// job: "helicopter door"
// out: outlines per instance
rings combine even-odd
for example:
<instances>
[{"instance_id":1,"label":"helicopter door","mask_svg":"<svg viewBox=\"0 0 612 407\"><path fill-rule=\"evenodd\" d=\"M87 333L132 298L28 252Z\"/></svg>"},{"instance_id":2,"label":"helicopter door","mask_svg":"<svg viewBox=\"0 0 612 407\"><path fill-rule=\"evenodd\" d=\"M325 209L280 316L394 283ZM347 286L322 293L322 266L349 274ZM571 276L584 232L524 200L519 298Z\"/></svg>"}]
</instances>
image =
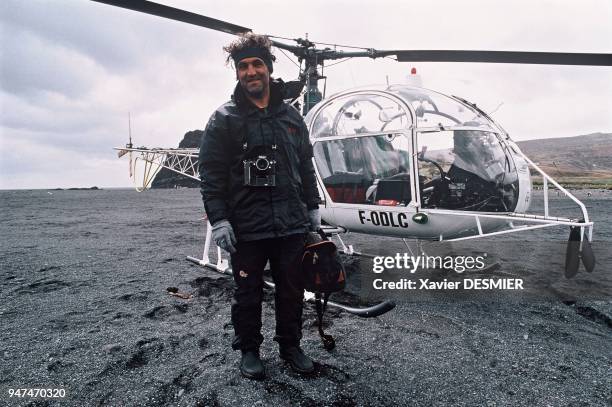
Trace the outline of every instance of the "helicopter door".
<instances>
[{"instance_id":1,"label":"helicopter door","mask_svg":"<svg viewBox=\"0 0 612 407\"><path fill-rule=\"evenodd\" d=\"M512 158L493 132L465 128L451 131L418 132L418 164L421 204L422 208L493 212L512 212L516 208L519 189L518 176Z\"/></svg>"},{"instance_id":2,"label":"helicopter door","mask_svg":"<svg viewBox=\"0 0 612 407\"><path fill-rule=\"evenodd\" d=\"M442 208L450 195L455 192L450 184L447 174L454 160L452 137L447 134L452 132L430 132L428 133L418 133L418 148L417 155L419 179L419 186L421 202L421 207L426 208Z\"/></svg>"},{"instance_id":3,"label":"helicopter door","mask_svg":"<svg viewBox=\"0 0 612 407\"><path fill-rule=\"evenodd\" d=\"M410 220L415 211L413 193L409 144L409 135L395 132L390 133L359 135L316 141L313 147L317 170L325 189L324 193L326 202L322 216L326 222L342 226L348 230L364 233L376 233L391 236L403 236L411 223Z\"/></svg>"},{"instance_id":4,"label":"helicopter door","mask_svg":"<svg viewBox=\"0 0 612 407\"><path fill-rule=\"evenodd\" d=\"M379 205L384 206L406 206L412 199L410 180L410 157L407 137L400 133L356 136L337 139L317 141L314 146L314 154L317 167L329 199L335 203Z\"/></svg>"}]
</instances>

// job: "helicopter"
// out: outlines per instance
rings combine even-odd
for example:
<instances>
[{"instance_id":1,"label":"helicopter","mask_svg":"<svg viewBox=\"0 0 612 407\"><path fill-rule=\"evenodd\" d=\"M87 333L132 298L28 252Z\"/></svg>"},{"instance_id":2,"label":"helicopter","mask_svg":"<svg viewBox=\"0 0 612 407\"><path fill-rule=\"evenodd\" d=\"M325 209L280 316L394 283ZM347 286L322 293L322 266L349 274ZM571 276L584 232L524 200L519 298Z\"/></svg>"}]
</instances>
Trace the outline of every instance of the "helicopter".
<instances>
[{"instance_id":1,"label":"helicopter","mask_svg":"<svg viewBox=\"0 0 612 407\"><path fill-rule=\"evenodd\" d=\"M565 273L568 279L576 275L581 261L588 272L594 271L595 260L591 246L594 225L583 203L546 173L525 155L502 127L476 105L460 97L447 95L415 85L398 85L372 86L346 90L325 98L317 85L324 77L319 73L326 61L359 57L372 58L393 57L399 62L464 62L612 66L612 54L500 51L424 50L386 50L368 49L345 51L334 48L317 48L317 43L299 37L289 44L269 37L275 47L293 54L300 63L299 80L285 83L285 99L301 109L310 132L319 192L322 199L320 210L326 233L338 239L342 251L350 255L360 255L352 246L344 244L341 235L350 232L407 239L438 241L458 241L560 226L570 227ZM197 161L198 149L153 149L132 146L131 140L125 147L118 147L119 155L129 154L131 172L139 162L145 164L140 191L148 188L159 170L165 168L198 181ZM245 27L149 1L92 0L94 1L237 35L253 31ZM578 207L582 217L565 217L550 213L548 199L551 185ZM216 262L209 257L212 242L210 225L208 225L202 258L187 257L190 261L226 273L230 266L218 247ZM541 214L528 212L532 198L532 172L542 177L544 204ZM346 309L358 315L371 316L386 312L390 304L378 308ZM132 153L138 155L132 163Z\"/></svg>"}]
</instances>

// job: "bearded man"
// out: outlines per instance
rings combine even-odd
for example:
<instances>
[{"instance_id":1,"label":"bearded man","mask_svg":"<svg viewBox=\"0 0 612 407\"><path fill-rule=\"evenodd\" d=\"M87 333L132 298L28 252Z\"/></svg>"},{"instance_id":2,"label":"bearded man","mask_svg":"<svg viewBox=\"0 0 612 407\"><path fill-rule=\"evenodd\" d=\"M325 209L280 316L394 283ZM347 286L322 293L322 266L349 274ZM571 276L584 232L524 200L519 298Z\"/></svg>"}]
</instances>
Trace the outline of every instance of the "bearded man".
<instances>
[{"instance_id":1,"label":"bearded man","mask_svg":"<svg viewBox=\"0 0 612 407\"><path fill-rule=\"evenodd\" d=\"M217 245L231 254L231 264L236 285L231 313L235 335L231 347L242 352L240 371L244 377L261 380L266 373L258 350L263 342L261 317L264 267L269 262L275 286L275 306L276 328L274 340L279 344L280 356L298 373L311 373L314 369L313 361L300 349L303 299L303 287L298 270L307 231L320 228L318 205L320 201L312 159L313 154L307 128L299 112L283 100L282 82L271 80L275 58L271 52L271 42L267 37L250 33L239 38L224 48L234 65L238 82L230 100L215 111L207 124L200 148L199 171L201 178L201 191L207 216L212 226L212 237Z\"/></svg>"}]
</instances>

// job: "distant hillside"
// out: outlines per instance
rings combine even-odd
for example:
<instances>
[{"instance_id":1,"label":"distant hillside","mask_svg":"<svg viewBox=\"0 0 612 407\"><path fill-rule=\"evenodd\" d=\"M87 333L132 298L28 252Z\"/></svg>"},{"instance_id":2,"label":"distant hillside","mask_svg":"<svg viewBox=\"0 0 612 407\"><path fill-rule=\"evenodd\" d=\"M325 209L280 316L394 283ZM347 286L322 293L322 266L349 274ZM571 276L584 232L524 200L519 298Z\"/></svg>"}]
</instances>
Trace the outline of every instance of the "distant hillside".
<instances>
[{"instance_id":1,"label":"distant hillside","mask_svg":"<svg viewBox=\"0 0 612 407\"><path fill-rule=\"evenodd\" d=\"M517 142L520 148L528 157L548 174L554 178L565 177L598 178L612 178L612 133L595 133L576 137L541 139Z\"/></svg>"},{"instance_id":2,"label":"distant hillside","mask_svg":"<svg viewBox=\"0 0 612 407\"><path fill-rule=\"evenodd\" d=\"M520 148L528 157L548 174L562 183L590 183L594 180L608 180L612 185L612 133L596 133L587 135L564 138L554 138L533 140L517 142ZM152 188L199 187L199 182L185 177L163 168L153 181ZM187 132L179 144L179 148L198 148L203 133L202 129Z\"/></svg>"}]
</instances>

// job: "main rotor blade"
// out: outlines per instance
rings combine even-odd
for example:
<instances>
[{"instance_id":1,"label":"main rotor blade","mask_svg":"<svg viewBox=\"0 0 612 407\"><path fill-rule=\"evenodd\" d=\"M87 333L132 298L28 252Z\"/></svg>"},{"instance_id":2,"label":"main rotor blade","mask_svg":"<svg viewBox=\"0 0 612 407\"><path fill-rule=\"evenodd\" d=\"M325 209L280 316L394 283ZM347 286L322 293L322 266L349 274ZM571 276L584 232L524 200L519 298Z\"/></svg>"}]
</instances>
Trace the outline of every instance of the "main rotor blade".
<instances>
[{"instance_id":1,"label":"main rotor blade","mask_svg":"<svg viewBox=\"0 0 612 407\"><path fill-rule=\"evenodd\" d=\"M91 0L97 2L128 9L186 23L203 27L236 35L252 31L251 29L230 23L183 10L160 4L145 0Z\"/></svg>"},{"instance_id":2,"label":"main rotor blade","mask_svg":"<svg viewBox=\"0 0 612 407\"><path fill-rule=\"evenodd\" d=\"M375 51L376 56L383 56L396 55L399 62L473 62L496 63L537 64L570 65L612 66L612 54L584 53L533 52L509 51L487 51L453 50L385 50L381 51Z\"/></svg>"}]
</instances>

